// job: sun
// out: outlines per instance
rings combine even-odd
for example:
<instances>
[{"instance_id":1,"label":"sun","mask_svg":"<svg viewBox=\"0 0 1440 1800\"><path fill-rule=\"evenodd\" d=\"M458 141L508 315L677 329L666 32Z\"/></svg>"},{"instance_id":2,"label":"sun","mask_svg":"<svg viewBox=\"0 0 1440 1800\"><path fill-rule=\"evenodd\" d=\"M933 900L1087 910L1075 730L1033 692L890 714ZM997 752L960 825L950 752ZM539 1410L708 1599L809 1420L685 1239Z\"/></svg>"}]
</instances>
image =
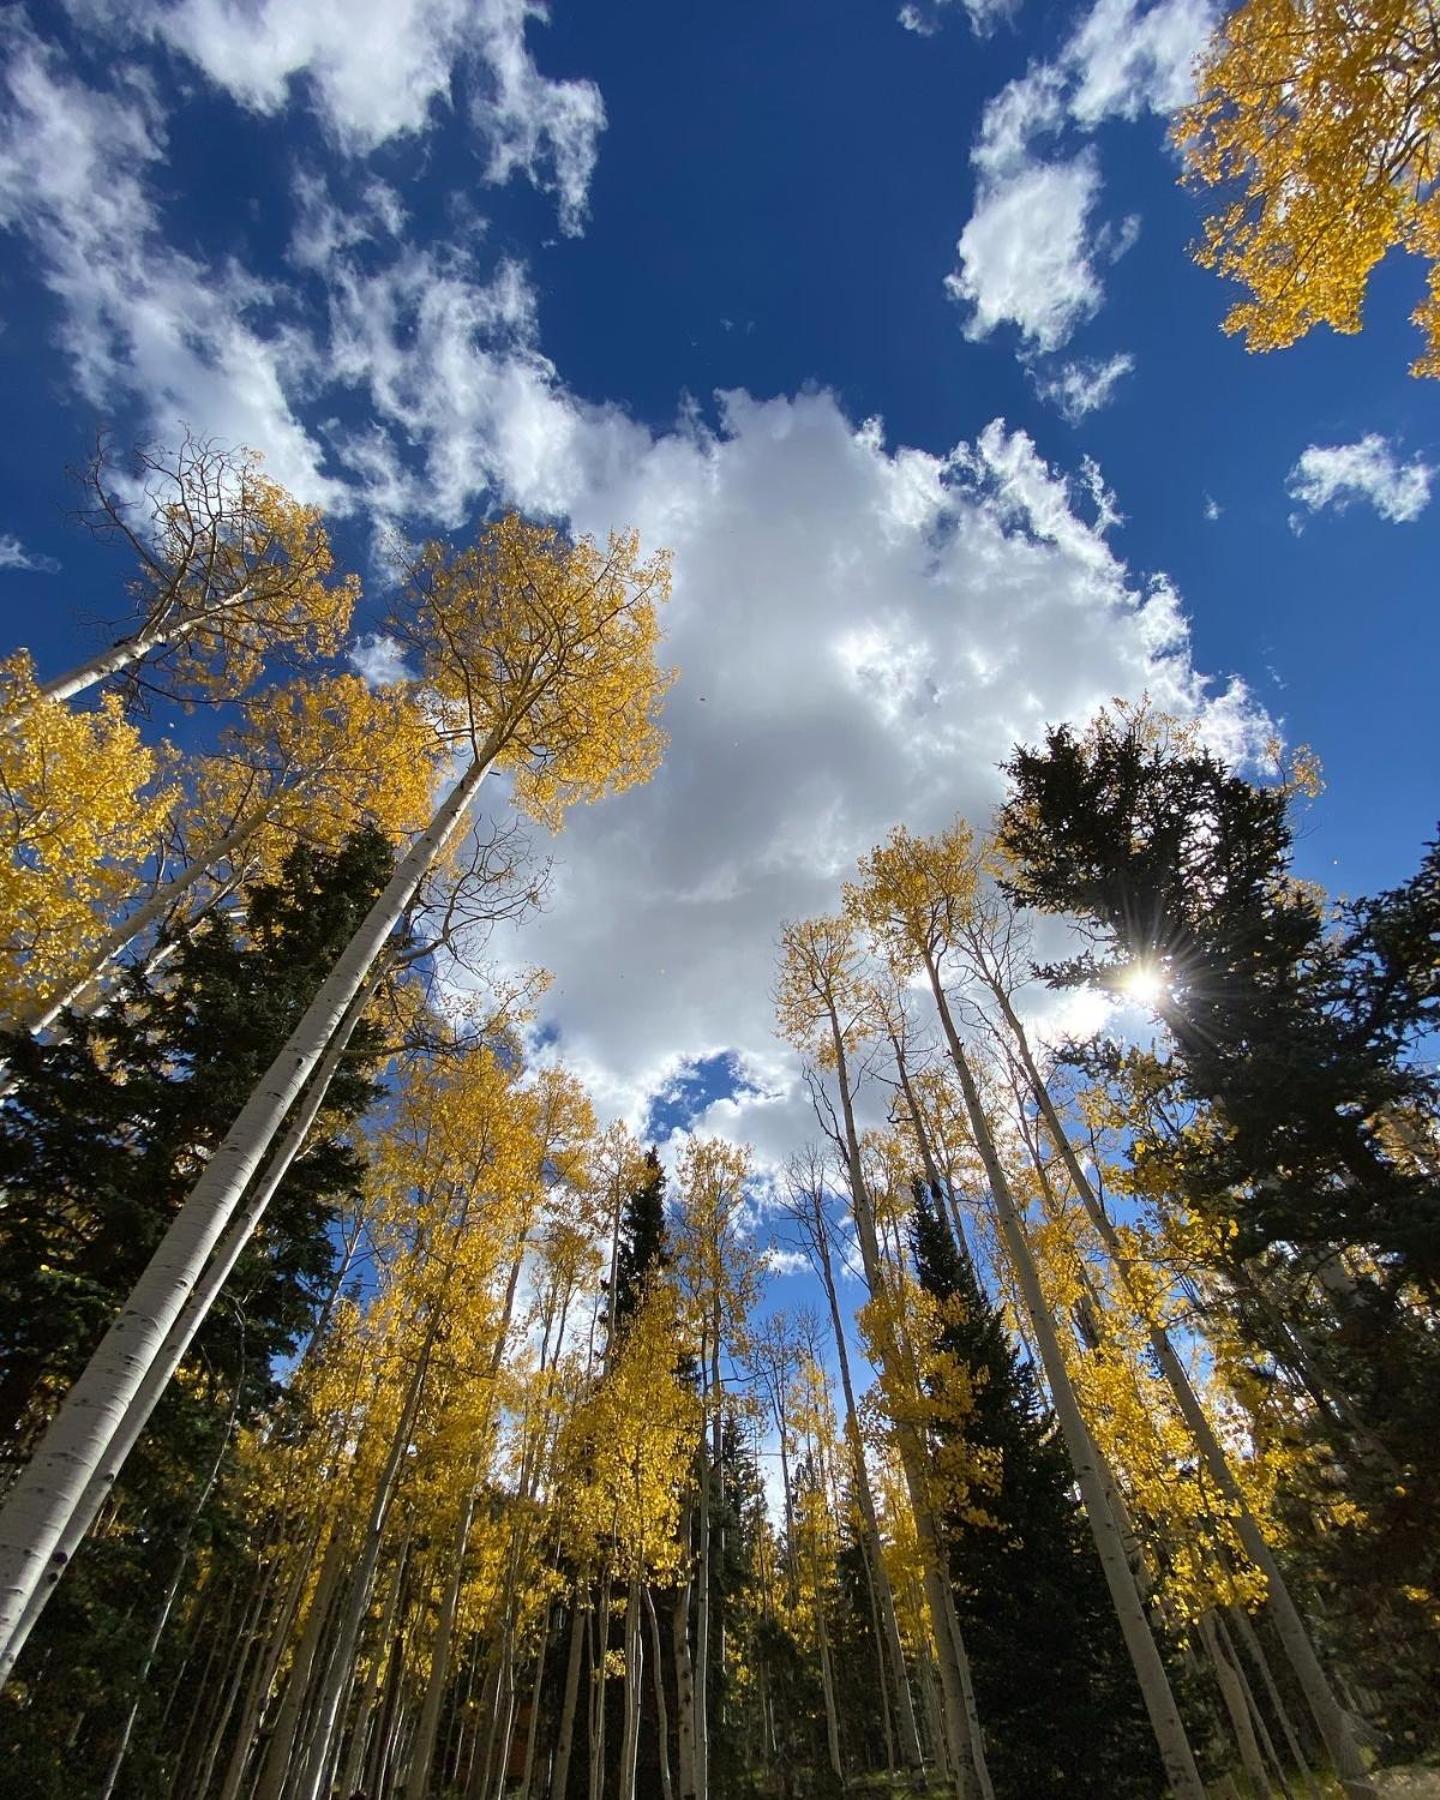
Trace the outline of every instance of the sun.
<instances>
[{"instance_id":1,"label":"sun","mask_svg":"<svg viewBox=\"0 0 1440 1800\"><path fill-rule=\"evenodd\" d=\"M1141 961L1131 965L1121 978L1121 985L1126 994L1142 1006L1152 1009L1158 1005L1167 992L1167 984L1162 972L1151 964Z\"/></svg>"}]
</instances>

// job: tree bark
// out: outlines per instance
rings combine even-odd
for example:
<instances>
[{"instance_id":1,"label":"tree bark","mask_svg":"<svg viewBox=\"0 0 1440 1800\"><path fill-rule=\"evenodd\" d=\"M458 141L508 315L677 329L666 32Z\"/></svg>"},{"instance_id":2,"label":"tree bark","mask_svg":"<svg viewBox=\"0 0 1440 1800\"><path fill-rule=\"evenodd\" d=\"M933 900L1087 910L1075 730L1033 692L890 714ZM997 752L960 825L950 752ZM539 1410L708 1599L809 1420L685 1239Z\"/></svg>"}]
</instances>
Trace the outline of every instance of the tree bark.
<instances>
[{"instance_id":1,"label":"tree bark","mask_svg":"<svg viewBox=\"0 0 1440 1800\"><path fill-rule=\"evenodd\" d=\"M128 1457L299 1153L324 1105L331 1082L355 1030L383 978L383 967L352 1001L296 1113L260 1177L232 1221L198 1283L167 1334L160 1351L120 1413L110 1441L56 1543L41 1581L30 1595L12 1633L8 1655L12 1666L113 1487Z\"/></svg>"},{"instance_id":2,"label":"tree bark","mask_svg":"<svg viewBox=\"0 0 1440 1800\"><path fill-rule=\"evenodd\" d=\"M578 1588L573 1596L570 1636L561 1716L549 1800L567 1800L574 1727L578 1697L588 1603L582 1602Z\"/></svg>"}]
</instances>

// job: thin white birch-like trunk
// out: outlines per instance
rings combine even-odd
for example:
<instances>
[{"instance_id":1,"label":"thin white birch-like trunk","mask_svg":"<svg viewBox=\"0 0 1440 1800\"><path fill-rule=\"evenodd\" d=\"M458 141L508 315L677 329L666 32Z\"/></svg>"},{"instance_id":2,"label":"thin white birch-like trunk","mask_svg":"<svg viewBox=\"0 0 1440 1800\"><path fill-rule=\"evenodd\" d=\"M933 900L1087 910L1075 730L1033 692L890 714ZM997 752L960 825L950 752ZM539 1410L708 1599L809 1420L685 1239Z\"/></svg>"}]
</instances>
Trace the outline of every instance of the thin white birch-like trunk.
<instances>
[{"instance_id":1,"label":"thin white birch-like trunk","mask_svg":"<svg viewBox=\"0 0 1440 1800\"><path fill-rule=\"evenodd\" d=\"M1218 1641L1211 1615L1206 1611L1198 1620L1199 1634L1216 1679L1237 1749L1255 1800L1270 1800L1272 1792L1247 1706L1243 1686Z\"/></svg>"},{"instance_id":2,"label":"thin white birch-like trunk","mask_svg":"<svg viewBox=\"0 0 1440 1800\"><path fill-rule=\"evenodd\" d=\"M408 1604L411 1538L407 1537L400 1554L398 1567L383 1609L375 1649L356 1711L355 1720L338 1785L341 1793L347 1797L354 1792L366 1760L373 1726L384 1730L385 1720L375 1718L377 1706L383 1706L382 1686L388 1691L389 1679L394 1672L393 1659L398 1653L403 1627L402 1616Z\"/></svg>"},{"instance_id":3,"label":"thin white birch-like trunk","mask_svg":"<svg viewBox=\"0 0 1440 1800\"><path fill-rule=\"evenodd\" d=\"M926 1500L925 1456L913 1430L901 1423L896 1430L896 1440L913 1514L924 1571L923 1589L934 1639L943 1704L943 1717L953 1778L962 1793L968 1792L972 1775L982 1800L991 1800L992 1790L969 1677L968 1658L953 1608L947 1557ZM872 1207L864 1173L843 1035L833 1006L830 1015L836 1081L841 1100L846 1159L856 1230L866 1280L872 1294L879 1296L886 1287Z\"/></svg>"},{"instance_id":4,"label":"thin white birch-like trunk","mask_svg":"<svg viewBox=\"0 0 1440 1800\"><path fill-rule=\"evenodd\" d=\"M662 1646L658 1618L651 1589L647 1584L643 1593L650 1635L653 1682L656 1701L659 1763L661 1786L661 1800L673 1800L673 1790L669 1752L669 1717L663 1667Z\"/></svg>"},{"instance_id":5,"label":"thin white birch-like trunk","mask_svg":"<svg viewBox=\"0 0 1440 1800\"><path fill-rule=\"evenodd\" d=\"M1287 1796L1291 1795L1290 1772L1278 1752L1264 1714L1232 1637L1227 1629L1223 1614L1217 1609L1211 1615L1217 1640L1240 1685L1251 1722L1263 1757L1276 1776L1281 1794Z\"/></svg>"},{"instance_id":6,"label":"thin white birch-like trunk","mask_svg":"<svg viewBox=\"0 0 1440 1800\"><path fill-rule=\"evenodd\" d=\"M405 1791L408 1800L421 1800L428 1786L443 1701L448 1679L451 1646L478 1483L478 1468L474 1479L469 1483L451 1547L451 1565L434 1634L429 1675L413 1746Z\"/></svg>"},{"instance_id":7,"label":"thin white birch-like trunk","mask_svg":"<svg viewBox=\"0 0 1440 1800\"><path fill-rule=\"evenodd\" d=\"M602 1800L604 1784L606 1737L606 1662L609 1648L610 1624L611 1577L608 1567L600 1583L598 1603L591 1618L590 1685L588 1715L588 1771L590 1800Z\"/></svg>"},{"instance_id":8,"label":"thin white birch-like trunk","mask_svg":"<svg viewBox=\"0 0 1440 1800\"><path fill-rule=\"evenodd\" d=\"M701 1474L697 1514L699 1546L695 1642L692 1664L693 1789L696 1800L708 1800L708 1675L713 1552L711 1524L711 1488L712 1476L706 1435L702 1429L699 1463ZM705 1379L708 1385L708 1362L702 1345L702 1366L706 1371Z\"/></svg>"},{"instance_id":9,"label":"thin white birch-like trunk","mask_svg":"<svg viewBox=\"0 0 1440 1800\"><path fill-rule=\"evenodd\" d=\"M115 958L138 937L161 922L184 896L221 861L245 845L263 822L268 808L262 807L245 814L230 832L207 847L205 851L110 931L92 953L85 969L59 989L34 1001L13 1016L9 1027L36 1035L51 1027L67 1006L75 1006L88 988L99 981Z\"/></svg>"},{"instance_id":10,"label":"thin white birch-like trunk","mask_svg":"<svg viewBox=\"0 0 1440 1800\"><path fill-rule=\"evenodd\" d=\"M951 1057L958 1076L972 1135L989 1183L1000 1229L1032 1327L1059 1423L1075 1472L1101 1564L1171 1788L1177 1800L1205 1800L1205 1792L1166 1672L1126 1557L1120 1531L1111 1508L1025 1233L997 1152L975 1079L958 1037L934 958L926 955L925 966Z\"/></svg>"},{"instance_id":11,"label":"thin white birch-like trunk","mask_svg":"<svg viewBox=\"0 0 1440 1800\"><path fill-rule=\"evenodd\" d=\"M349 1547L337 1520L327 1547L269 1743L250 1800L279 1800L284 1792L299 1733L310 1683ZM223 1800L239 1794L244 1767L244 1745L238 1744L223 1791Z\"/></svg>"},{"instance_id":12,"label":"thin white birch-like trunk","mask_svg":"<svg viewBox=\"0 0 1440 1800\"><path fill-rule=\"evenodd\" d=\"M625 1708L618 1780L618 1800L635 1800L638 1750L643 1695L644 1643L642 1632L642 1583L638 1566L632 1572L628 1591L625 1624Z\"/></svg>"},{"instance_id":13,"label":"thin white birch-like trunk","mask_svg":"<svg viewBox=\"0 0 1440 1800\"><path fill-rule=\"evenodd\" d=\"M677 1752L680 1800L695 1800L696 1789L694 1712L695 1698L693 1663L690 1646L690 1601L691 1581L687 1576L677 1588L672 1611L672 1635L676 1676L677 1712ZM680 1540L682 1551L688 1549L692 1526L693 1507L687 1505L681 1521Z\"/></svg>"},{"instance_id":14,"label":"thin white birch-like trunk","mask_svg":"<svg viewBox=\"0 0 1440 1800\"><path fill-rule=\"evenodd\" d=\"M120 1313L0 1507L0 1687L14 1667L14 1631L125 1414L240 1202L246 1187L306 1082L310 1078L436 857L461 830L494 753L480 753L402 861L210 1160Z\"/></svg>"},{"instance_id":15,"label":"thin white birch-like trunk","mask_svg":"<svg viewBox=\"0 0 1440 1800\"><path fill-rule=\"evenodd\" d=\"M357 1641L369 1600L389 1516L426 1383L432 1351L439 1326L438 1312L426 1331L375 1492L349 1585L341 1605L329 1675L319 1696L311 1746L302 1778L293 1787L294 1800L316 1800L323 1791L324 1776L343 1701L353 1680Z\"/></svg>"},{"instance_id":16,"label":"thin white birch-like trunk","mask_svg":"<svg viewBox=\"0 0 1440 1800\"><path fill-rule=\"evenodd\" d=\"M1320 1791L1301 1745L1288 1709L1275 1681L1268 1657L1244 1608L1233 1603L1229 1609L1242 1645L1259 1673L1273 1712L1284 1737L1290 1759L1290 1771L1299 1777L1312 1800L1320 1800Z\"/></svg>"},{"instance_id":17,"label":"thin white birch-like trunk","mask_svg":"<svg viewBox=\"0 0 1440 1800\"><path fill-rule=\"evenodd\" d=\"M1071 1183L1146 1328L1151 1349L1211 1475L1230 1508L1244 1550L1264 1577L1274 1625L1341 1781L1352 1800L1372 1800L1375 1791L1348 1718L1332 1690L1309 1633L1226 1454L1172 1344L1168 1332L1155 1323L1141 1297L1124 1246L1099 1201L1035 1063L1023 1026L998 980L988 980L1017 1045L1030 1088Z\"/></svg>"},{"instance_id":18,"label":"thin white birch-like trunk","mask_svg":"<svg viewBox=\"0 0 1440 1800\"><path fill-rule=\"evenodd\" d=\"M160 1356L148 1371L122 1415L98 1469L64 1529L43 1580L31 1596L12 1637L11 1656L18 1657L41 1613L92 1525L155 1408L304 1145L325 1102L331 1082L358 1025L385 976L383 965L353 1000L301 1104L255 1187L251 1190L166 1339Z\"/></svg>"},{"instance_id":19,"label":"thin white birch-like trunk","mask_svg":"<svg viewBox=\"0 0 1440 1800\"><path fill-rule=\"evenodd\" d=\"M568 1789L575 1719L577 1710L588 1604L583 1602L577 1588L572 1601L570 1632L562 1706L550 1792L551 1800L565 1800Z\"/></svg>"},{"instance_id":20,"label":"thin white birch-like trunk","mask_svg":"<svg viewBox=\"0 0 1440 1800\"><path fill-rule=\"evenodd\" d=\"M907 1768L923 1769L923 1756L891 1581L885 1567L876 1506L860 1429L847 1343L833 1273L826 1221L817 1207L816 1246L836 1345L845 1409L845 1432L868 1547L867 1571L883 1627L883 1640L878 1644L883 1666L887 1653L902 1742L902 1752Z\"/></svg>"},{"instance_id":21,"label":"thin white birch-like trunk","mask_svg":"<svg viewBox=\"0 0 1440 1800\"><path fill-rule=\"evenodd\" d=\"M243 605L253 596L249 583L198 613L182 613L173 624L140 632L120 641L55 678L37 686L37 699L64 702L143 660L153 651L181 642L214 619Z\"/></svg>"}]
</instances>

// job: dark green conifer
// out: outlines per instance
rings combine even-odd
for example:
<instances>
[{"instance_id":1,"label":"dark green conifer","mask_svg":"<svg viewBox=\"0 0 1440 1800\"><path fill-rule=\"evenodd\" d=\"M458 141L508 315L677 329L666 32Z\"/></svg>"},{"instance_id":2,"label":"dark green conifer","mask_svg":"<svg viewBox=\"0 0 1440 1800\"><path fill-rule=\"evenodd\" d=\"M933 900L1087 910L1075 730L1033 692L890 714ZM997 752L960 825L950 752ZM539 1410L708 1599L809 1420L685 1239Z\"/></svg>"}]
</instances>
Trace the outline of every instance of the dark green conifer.
<instances>
[{"instance_id":1,"label":"dark green conifer","mask_svg":"<svg viewBox=\"0 0 1440 1800\"><path fill-rule=\"evenodd\" d=\"M1140 1696L1093 1545L1074 1492L1074 1476L1052 1419L1040 1400L1033 1377L1009 1342L1000 1313L983 1292L968 1256L917 1182L912 1237L919 1280L935 1298L951 1303L941 1346L973 1374L974 1406L965 1423L966 1442L997 1456L997 1486L976 1498L989 1522L953 1516L945 1524L957 1609L970 1658L996 1800L1039 1800L1043 1797L1124 1796L1151 1800L1164 1786Z\"/></svg>"}]
</instances>

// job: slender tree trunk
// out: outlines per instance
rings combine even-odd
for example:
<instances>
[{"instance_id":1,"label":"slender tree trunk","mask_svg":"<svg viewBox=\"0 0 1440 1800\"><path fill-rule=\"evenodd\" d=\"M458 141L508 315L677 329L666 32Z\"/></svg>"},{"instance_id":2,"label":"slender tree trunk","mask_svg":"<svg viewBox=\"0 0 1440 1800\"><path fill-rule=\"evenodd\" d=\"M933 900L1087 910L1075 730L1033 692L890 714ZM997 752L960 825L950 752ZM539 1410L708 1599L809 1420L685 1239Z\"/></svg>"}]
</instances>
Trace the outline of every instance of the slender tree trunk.
<instances>
[{"instance_id":1,"label":"slender tree trunk","mask_svg":"<svg viewBox=\"0 0 1440 1800\"><path fill-rule=\"evenodd\" d=\"M341 1602L330 1672L318 1699L314 1737L303 1775L294 1788L294 1800L319 1800L343 1701L352 1683L357 1640L367 1607L391 1509L423 1394L440 1319L437 1310L429 1325L413 1371L402 1408L379 1479L346 1594Z\"/></svg>"},{"instance_id":2,"label":"slender tree trunk","mask_svg":"<svg viewBox=\"0 0 1440 1800\"><path fill-rule=\"evenodd\" d=\"M244 605L253 597L249 583L200 612L179 611L173 622L152 627L121 640L66 672L37 687L38 699L65 702L143 660L153 651L182 641L215 619Z\"/></svg>"},{"instance_id":3,"label":"slender tree trunk","mask_svg":"<svg viewBox=\"0 0 1440 1800\"><path fill-rule=\"evenodd\" d=\"M602 1800L605 1774L607 1661L610 1635L611 1579L608 1566L600 1584L598 1604L590 1620L591 1630L589 1713L589 1800Z\"/></svg>"},{"instance_id":4,"label":"slender tree trunk","mask_svg":"<svg viewBox=\"0 0 1440 1800\"><path fill-rule=\"evenodd\" d=\"M708 1800L708 1753L709 1749L708 1684L709 1650L712 1591L713 1537L711 1522L711 1494L712 1474L706 1438L702 1431L701 1449L699 1461L701 1476L698 1500L699 1560L693 1676L694 1783L696 1800Z\"/></svg>"},{"instance_id":5,"label":"slender tree trunk","mask_svg":"<svg viewBox=\"0 0 1440 1800\"><path fill-rule=\"evenodd\" d=\"M262 807L245 814L231 831L209 845L202 854L175 877L158 888L151 898L122 920L97 946L84 970L63 985L18 1011L10 1022L11 1028L37 1035L52 1026L66 1007L76 1007L87 989L99 982L114 959L139 936L160 923L197 883L219 863L246 844L264 820L268 809Z\"/></svg>"},{"instance_id":6,"label":"slender tree trunk","mask_svg":"<svg viewBox=\"0 0 1440 1800\"><path fill-rule=\"evenodd\" d=\"M550 1634L548 1625L540 1638L531 1690L530 1712L527 1727L525 1753L519 1800L531 1800L542 1702L544 1676L547 1662Z\"/></svg>"},{"instance_id":7,"label":"slender tree trunk","mask_svg":"<svg viewBox=\"0 0 1440 1800\"><path fill-rule=\"evenodd\" d=\"M332 1080L352 1037L385 972L382 967L352 1000L288 1129L218 1245L206 1269L167 1333L159 1352L120 1411L110 1439L77 1504L65 1522L41 1579L29 1596L11 1634L8 1655L11 1667L118 1478L120 1471L298 1155L324 1105Z\"/></svg>"},{"instance_id":8,"label":"slender tree trunk","mask_svg":"<svg viewBox=\"0 0 1440 1800\"><path fill-rule=\"evenodd\" d=\"M697 1789L695 1711L695 1686L690 1641L690 1581L688 1576L677 1588L672 1615L672 1634L676 1672L677 1708L677 1742L680 1800L695 1800ZM680 1535L682 1550L688 1548L691 1533L692 1507L688 1504L682 1516Z\"/></svg>"},{"instance_id":9,"label":"slender tree trunk","mask_svg":"<svg viewBox=\"0 0 1440 1800\"><path fill-rule=\"evenodd\" d=\"M1346 1714L1334 1694L1307 1629L1236 1476L1166 1331L1154 1322L1135 1279L1132 1264L1075 1151L1034 1060L1024 1029L1000 983L990 982L1017 1045L1031 1090L1073 1187L1146 1328L1152 1352L1212 1476L1230 1507L1243 1548L1264 1578L1275 1627L1342 1783L1354 1800L1367 1800L1376 1793Z\"/></svg>"},{"instance_id":10,"label":"slender tree trunk","mask_svg":"<svg viewBox=\"0 0 1440 1800\"><path fill-rule=\"evenodd\" d=\"M412 1749L406 1789L407 1800L421 1800L429 1785L434 1749L449 1672L450 1649L462 1586L466 1553L473 1514L479 1471L476 1467L464 1498L450 1554L450 1569L432 1644L431 1663L424 1699Z\"/></svg>"},{"instance_id":11,"label":"slender tree trunk","mask_svg":"<svg viewBox=\"0 0 1440 1800\"><path fill-rule=\"evenodd\" d=\"M1031 1323L1064 1440L1068 1448L1102 1566L1170 1784L1178 1800L1205 1800L1205 1792L1163 1664L1126 1557L1120 1533L1110 1506L1034 1261L984 1112L980 1094L956 1031L934 959L926 956L926 969L948 1046L960 1083L972 1135L987 1175L1000 1229Z\"/></svg>"},{"instance_id":12,"label":"slender tree trunk","mask_svg":"<svg viewBox=\"0 0 1440 1800\"><path fill-rule=\"evenodd\" d=\"M644 1652L642 1630L642 1582L638 1564L632 1572L627 1599L625 1626L625 1710L617 1791L618 1800L635 1800L637 1763L643 1693Z\"/></svg>"},{"instance_id":13,"label":"slender tree trunk","mask_svg":"<svg viewBox=\"0 0 1440 1800\"><path fill-rule=\"evenodd\" d=\"M577 1586L572 1603L571 1627L561 1714L549 1800L567 1800L573 1738L585 1637L588 1602L582 1600Z\"/></svg>"},{"instance_id":14,"label":"slender tree trunk","mask_svg":"<svg viewBox=\"0 0 1440 1800\"><path fill-rule=\"evenodd\" d=\"M1287 1707L1275 1681L1269 1660L1243 1606L1233 1605L1229 1610L1242 1643L1259 1673L1273 1712L1284 1736L1291 1761L1290 1770L1300 1778L1313 1800L1320 1800L1320 1792L1296 1732Z\"/></svg>"},{"instance_id":15,"label":"slender tree trunk","mask_svg":"<svg viewBox=\"0 0 1440 1800\"><path fill-rule=\"evenodd\" d=\"M659 1765L661 1785L661 1800L674 1800L669 1752L669 1719L663 1665L661 1638L657 1614L651 1589L647 1585L644 1591L644 1602L649 1626L654 1690L656 1699Z\"/></svg>"},{"instance_id":16,"label":"slender tree trunk","mask_svg":"<svg viewBox=\"0 0 1440 1800\"><path fill-rule=\"evenodd\" d=\"M294 1753L312 1675L350 1547L337 1521L327 1546L270 1741L250 1800L281 1800ZM230 1800L239 1793L245 1760L245 1745L238 1741L222 1794L222 1800Z\"/></svg>"},{"instance_id":17,"label":"slender tree trunk","mask_svg":"<svg viewBox=\"0 0 1440 1800\"><path fill-rule=\"evenodd\" d=\"M892 1587L885 1565L877 1512L859 1424L848 1350L830 1256L828 1230L822 1213L816 1221L821 1274L836 1343L845 1409L845 1432L868 1548L867 1560L884 1629L883 1644L877 1645L883 1660L888 1651L891 1681L901 1733L902 1752L907 1768L923 1769L923 1758Z\"/></svg>"},{"instance_id":18,"label":"slender tree trunk","mask_svg":"<svg viewBox=\"0 0 1440 1800\"><path fill-rule=\"evenodd\" d=\"M386 1600L366 1681L361 1693L338 1787L346 1799L358 1787L370 1747L372 1723L376 1725L382 1739L389 1716L388 1697L393 1691L402 1668L405 1621L410 1601L413 1539L408 1535L401 1549L395 1576ZM376 1721L377 1706L383 1715Z\"/></svg>"},{"instance_id":19,"label":"slender tree trunk","mask_svg":"<svg viewBox=\"0 0 1440 1800\"><path fill-rule=\"evenodd\" d=\"M310 1078L437 855L460 833L493 755L481 752L402 861L210 1160L122 1310L0 1507L0 1686L13 1668L15 1629L145 1375L162 1353L165 1340L242 1198L246 1187L306 1082Z\"/></svg>"},{"instance_id":20,"label":"slender tree trunk","mask_svg":"<svg viewBox=\"0 0 1440 1800\"><path fill-rule=\"evenodd\" d=\"M1244 1691L1236 1672L1219 1644L1211 1614L1206 1611L1198 1620L1199 1633L1214 1674L1248 1781L1256 1800L1269 1800L1272 1792L1245 1699Z\"/></svg>"},{"instance_id":21,"label":"slender tree trunk","mask_svg":"<svg viewBox=\"0 0 1440 1800\"><path fill-rule=\"evenodd\" d=\"M967 1792L972 1774L982 1800L990 1800L990 1783L980 1731L971 1728L974 1706L966 1652L951 1602L948 1562L925 1499L926 1479L925 1457L911 1429L897 1426L896 1436L925 1571L924 1592L935 1643L952 1774L961 1792ZM874 1213L863 1169L844 1042L836 1012L830 1014L836 1079L842 1106L846 1157L858 1241L867 1282L873 1295L881 1295L886 1284L875 1228Z\"/></svg>"},{"instance_id":22,"label":"slender tree trunk","mask_svg":"<svg viewBox=\"0 0 1440 1800\"><path fill-rule=\"evenodd\" d=\"M1236 1648L1234 1639L1228 1631L1223 1614L1217 1608L1211 1616L1218 1644L1235 1674L1240 1686L1249 1716L1263 1756L1276 1777L1282 1795L1289 1796L1292 1792L1289 1769L1278 1753L1266 1719Z\"/></svg>"}]
</instances>

